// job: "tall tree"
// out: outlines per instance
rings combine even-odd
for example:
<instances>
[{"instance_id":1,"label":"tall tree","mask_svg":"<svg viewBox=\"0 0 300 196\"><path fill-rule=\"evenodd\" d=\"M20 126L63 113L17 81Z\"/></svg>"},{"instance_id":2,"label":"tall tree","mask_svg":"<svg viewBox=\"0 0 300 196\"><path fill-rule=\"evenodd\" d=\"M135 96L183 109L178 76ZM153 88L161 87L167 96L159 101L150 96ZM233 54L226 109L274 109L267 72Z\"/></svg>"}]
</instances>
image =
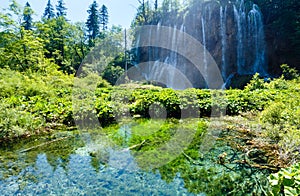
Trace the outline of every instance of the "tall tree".
<instances>
[{"instance_id":1,"label":"tall tree","mask_svg":"<svg viewBox=\"0 0 300 196\"><path fill-rule=\"evenodd\" d=\"M56 62L60 67L60 69L66 72L67 72L71 71L69 70L70 66L68 64L66 60L66 48L65 46L67 37L66 26L68 26L66 18L66 11L67 9L63 0L58 0L58 4L56 6L57 13L56 14L57 17L55 21L56 23L54 27L55 35L54 45L56 49Z\"/></svg>"},{"instance_id":2,"label":"tall tree","mask_svg":"<svg viewBox=\"0 0 300 196\"><path fill-rule=\"evenodd\" d=\"M23 22L22 26L23 26L25 30L31 30L32 28L32 18L33 10L31 8L30 4L27 2L24 9L23 14Z\"/></svg>"},{"instance_id":3,"label":"tall tree","mask_svg":"<svg viewBox=\"0 0 300 196\"><path fill-rule=\"evenodd\" d=\"M65 26L66 28L67 23L64 17L63 16L59 16L55 21L55 26L51 27L53 28L55 32L55 36L54 45L56 49L57 53L56 62L60 67L63 70L65 70L65 47L66 31Z\"/></svg>"},{"instance_id":4,"label":"tall tree","mask_svg":"<svg viewBox=\"0 0 300 196\"><path fill-rule=\"evenodd\" d=\"M155 0L154 4L154 8L156 12L158 8L158 0Z\"/></svg>"},{"instance_id":5,"label":"tall tree","mask_svg":"<svg viewBox=\"0 0 300 196\"><path fill-rule=\"evenodd\" d=\"M171 0L163 0L162 5L162 12L165 14L167 14L171 12L171 4L172 4Z\"/></svg>"},{"instance_id":6,"label":"tall tree","mask_svg":"<svg viewBox=\"0 0 300 196\"><path fill-rule=\"evenodd\" d=\"M108 20L109 16L108 14L108 10L106 6L104 5L103 4L100 10L100 16L99 14L100 20L101 30L103 31L107 30Z\"/></svg>"},{"instance_id":7,"label":"tall tree","mask_svg":"<svg viewBox=\"0 0 300 196\"><path fill-rule=\"evenodd\" d=\"M36 37L35 33L32 31L25 30L23 21L24 9L22 13L21 6L14 0L12 0L7 13L0 13L0 44L0 68L7 67L15 70L24 71L28 69L37 70L41 68L44 61L44 54L43 41Z\"/></svg>"},{"instance_id":8,"label":"tall tree","mask_svg":"<svg viewBox=\"0 0 300 196\"><path fill-rule=\"evenodd\" d=\"M70 62L73 68L77 71L81 64L81 63L85 57L86 53L88 53L87 37L85 34L85 26L84 22L78 22L73 25L70 26L68 39L66 45L70 47L67 47L68 51L66 53L66 58L70 59Z\"/></svg>"},{"instance_id":9,"label":"tall tree","mask_svg":"<svg viewBox=\"0 0 300 196\"><path fill-rule=\"evenodd\" d=\"M141 14L147 24L147 17L148 19L147 15L146 6L145 0L138 0L138 1L140 4L141 10Z\"/></svg>"},{"instance_id":10,"label":"tall tree","mask_svg":"<svg viewBox=\"0 0 300 196\"><path fill-rule=\"evenodd\" d=\"M92 4L90 6L88 11L87 11L89 15L86 23L89 39L89 43L91 47L92 45L93 47L95 38L99 36L100 32L99 27L99 16L98 5L96 1L94 0Z\"/></svg>"},{"instance_id":11,"label":"tall tree","mask_svg":"<svg viewBox=\"0 0 300 196\"><path fill-rule=\"evenodd\" d=\"M66 9L65 4L63 0L58 0L58 3L56 7L57 13L57 17L64 16L62 17L66 17L67 12L66 14L67 7Z\"/></svg>"},{"instance_id":12,"label":"tall tree","mask_svg":"<svg viewBox=\"0 0 300 196\"><path fill-rule=\"evenodd\" d=\"M43 16L43 18L50 19L55 17L54 9L51 3L51 0L48 0L48 2L45 9Z\"/></svg>"},{"instance_id":13,"label":"tall tree","mask_svg":"<svg viewBox=\"0 0 300 196\"><path fill-rule=\"evenodd\" d=\"M136 24L134 25L140 25L149 24L148 22L150 21L151 17L151 13L149 1L142 0L138 0L139 5L137 9L137 12L135 22Z\"/></svg>"}]
</instances>

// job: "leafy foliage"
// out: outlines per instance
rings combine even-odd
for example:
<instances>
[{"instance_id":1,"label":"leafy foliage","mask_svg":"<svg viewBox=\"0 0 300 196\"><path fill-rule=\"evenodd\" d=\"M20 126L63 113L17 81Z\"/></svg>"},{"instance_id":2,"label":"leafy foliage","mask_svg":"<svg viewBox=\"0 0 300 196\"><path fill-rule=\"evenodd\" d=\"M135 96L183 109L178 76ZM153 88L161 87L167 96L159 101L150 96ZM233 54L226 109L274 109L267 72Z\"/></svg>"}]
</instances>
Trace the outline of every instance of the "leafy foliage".
<instances>
[{"instance_id":1,"label":"leafy foliage","mask_svg":"<svg viewBox=\"0 0 300 196\"><path fill-rule=\"evenodd\" d=\"M43 132L52 128L65 125L70 126L73 124L71 101L70 92L71 94L72 81L72 77L66 76L59 72L52 72L52 74L42 75L38 73L30 73L22 74L15 71L0 69L0 73L1 77L0 82L1 111L0 113L1 117L0 126L0 140L8 140L17 137L28 136Z\"/></svg>"},{"instance_id":2,"label":"leafy foliage","mask_svg":"<svg viewBox=\"0 0 300 196\"><path fill-rule=\"evenodd\" d=\"M299 125L300 121L299 114L300 110L299 91L300 86L298 81L300 77L296 78L298 74L294 69L290 69L285 65L283 65L283 73L284 75L280 78L272 81L266 85L269 91L273 91L277 93L273 100L264 110L260 115L261 122L265 128L268 135L274 142L278 143L283 150L282 157L288 157L291 164L295 163L299 158L299 154L294 152L299 148L300 144L300 129ZM289 81L284 79L285 77L293 79Z\"/></svg>"},{"instance_id":3,"label":"leafy foliage","mask_svg":"<svg viewBox=\"0 0 300 196\"><path fill-rule=\"evenodd\" d=\"M109 82L109 83L113 85L116 84L117 80L124 74L124 69L120 68L122 67L116 66L107 66L104 70L102 74L103 78Z\"/></svg>"},{"instance_id":4,"label":"leafy foliage","mask_svg":"<svg viewBox=\"0 0 300 196\"><path fill-rule=\"evenodd\" d=\"M20 37L14 37L10 34L6 34L6 38L11 41L5 40L4 44L4 48L1 48L0 51L1 56L0 59L0 67L5 68L3 67L8 67L15 70L22 71L29 69L37 71L38 70L44 70L45 62L43 54L43 47L42 40L36 37L32 31L28 31L21 28Z\"/></svg>"},{"instance_id":5,"label":"leafy foliage","mask_svg":"<svg viewBox=\"0 0 300 196\"><path fill-rule=\"evenodd\" d=\"M282 66L281 64L281 70L282 68L284 78L288 80L297 79L299 77L299 73L294 68L290 68L287 64L283 64Z\"/></svg>"},{"instance_id":6,"label":"leafy foliage","mask_svg":"<svg viewBox=\"0 0 300 196\"><path fill-rule=\"evenodd\" d=\"M148 1L143 0L139 0L139 6L137 9L137 13L134 21L132 22L132 26L134 27L142 25L156 24L160 21L173 21L180 20L178 17L180 13L180 12L184 10L184 5L183 5L177 0L162 0L162 4L159 8L158 2L154 0L154 5L153 5ZM188 4L190 3L185 3Z\"/></svg>"},{"instance_id":7,"label":"leafy foliage","mask_svg":"<svg viewBox=\"0 0 300 196\"><path fill-rule=\"evenodd\" d=\"M50 0L48 1L41 21L33 22L32 16L34 12L31 8L28 2L23 9L15 0L13 0L7 9L0 10L0 68L9 68L14 70L23 71L30 69L34 72L42 67L44 68L54 63L58 65L58 69L68 74L74 74L79 67L91 48L96 44L101 43L105 36L110 36L115 33L115 28L107 29L108 19L108 15L103 6L103 19L101 24L99 10L92 6L96 16L90 16L91 21L86 24L82 23L76 23L74 24L67 20L66 15L66 8L63 0L59 0L55 11ZM104 25L102 29L105 29L100 36L100 24ZM119 42L119 40L112 40L112 42ZM122 45L120 41L119 46Z\"/></svg>"},{"instance_id":8,"label":"leafy foliage","mask_svg":"<svg viewBox=\"0 0 300 196\"><path fill-rule=\"evenodd\" d=\"M290 196L299 195L300 193L300 163L299 163L287 168L283 169L278 172L278 173L270 175L268 179L271 185L272 189L271 195L281 195Z\"/></svg>"}]
</instances>

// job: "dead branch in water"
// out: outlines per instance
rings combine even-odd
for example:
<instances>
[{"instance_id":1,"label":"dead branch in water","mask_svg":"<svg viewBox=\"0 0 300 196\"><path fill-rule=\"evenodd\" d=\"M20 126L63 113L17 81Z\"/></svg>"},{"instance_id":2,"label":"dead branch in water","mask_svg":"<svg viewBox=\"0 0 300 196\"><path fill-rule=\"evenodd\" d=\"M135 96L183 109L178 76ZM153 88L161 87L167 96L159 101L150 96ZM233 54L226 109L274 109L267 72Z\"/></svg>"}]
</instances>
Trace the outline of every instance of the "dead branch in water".
<instances>
[{"instance_id":1,"label":"dead branch in water","mask_svg":"<svg viewBox=\"0 0 300 196\"><path fill-rule=\"evenodd\" d=\"M28 148L21 151L19 152L22 153L28 152L30 151L37 148L47 145L60 141L70 138L70 136L68 136L66 137L60 138L47 142L41 144Z\"/></svg>"},{"instance_id":2,"label":"dead branch in water","mask_svg":"<svg viewBox=\"0 0 300 196\"><path fill-rule=\"evenodd\" d=\"M147 140L143 140L140 144L137 144L127 148L126 148L121 151L128 151L134 149L138 147L141 147L146 141Z\"/></svg>"}]
</instances>

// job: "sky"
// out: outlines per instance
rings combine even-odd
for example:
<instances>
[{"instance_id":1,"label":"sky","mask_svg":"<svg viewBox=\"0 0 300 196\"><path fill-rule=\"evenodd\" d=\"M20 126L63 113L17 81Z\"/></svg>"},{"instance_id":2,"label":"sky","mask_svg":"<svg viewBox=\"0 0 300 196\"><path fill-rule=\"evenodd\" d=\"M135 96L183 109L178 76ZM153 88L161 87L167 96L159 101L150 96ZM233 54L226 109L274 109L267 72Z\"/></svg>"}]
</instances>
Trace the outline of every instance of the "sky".
<instances>
[{"instance_id":1,"label":"sky","mask_svg":"<svg viewBox=\"0 0 300 196\"><path fill-rule=\"evenodd\" d=\"M109 26L116 25L120 25L125 28L129 28L132 21L136 13L136 9L138 5L138 0L96 0L100 8L103 4L108 7L109 17ZM68 8L67 13L67 17L70 21L75 22L80 22L78 21L85 22L88 15L87 11L90 4L92 4L93 0L64 0L67 8ZM39 20L43 13L46 6L48 0L20 0L16 0L21 6L25 5L27 1L29 2L32 8L35 12L35 20ZM0 8L7 8L9 4L9 0L1 0ZM51 0L52 5L54 6L57 4L57 0Z\"/></svg>"}]
</instances>

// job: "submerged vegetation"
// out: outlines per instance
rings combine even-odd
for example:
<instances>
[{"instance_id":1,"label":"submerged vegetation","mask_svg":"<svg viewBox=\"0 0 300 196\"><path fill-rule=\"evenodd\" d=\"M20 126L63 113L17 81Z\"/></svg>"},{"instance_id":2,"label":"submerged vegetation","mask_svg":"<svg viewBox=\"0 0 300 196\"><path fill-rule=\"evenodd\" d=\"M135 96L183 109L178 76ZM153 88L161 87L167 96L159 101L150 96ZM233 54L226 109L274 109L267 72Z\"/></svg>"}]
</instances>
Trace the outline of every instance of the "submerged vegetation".
<instances>
[{"instance_id":1,"label":"submerged vegetation","mask_svg":"<svg viewBox=\"0 0 300 196\"><path fill-rule=\"evenodd\" d=\"M284 74L280 78L267 81L260 79L258 75L254 76L250 83L242 90L232 89L224 91L212 90L189 89L182 91L140 84L130 84L112 87L99 76L84 78L84 80L98 81L98 87L95 92L96 99L93 108L82 109L83 115L79 113L73 114L72 101L72 91L76 91L73 86L73 77L65 75L59 71L41 75L37 73L21 72L5 69L0 69L1 99L0 125L1 131L1 143L13 141L17 138L27 137L50 132L54 133L58 130L73 129L76 119L87 120L95 112L102 126L107 126L114 122L120 122L121 117L150 118L163 118L175 119L167 122L161 121L143 123L136 128L132 126L130 140L126 141L122 135L116 135L112 138L119 145L131 150L141 168L147 169L153 167L159 159L167 160L171 158L170 163L160 169L163 178L171 180L177 172L190 177L196 175L194 179L202 179L205 175L210 176L219 172L212 170L197 170L184 169L181 161L185 160L196 165L200 165L201 157L206 156L197 150L186 150L175 161L170 154L165 157L156 155L155 149L162 144L170 139L178 127L178 119L184 119L184 115L198 117L210 117L213 113L216 117L226 114L232 116L222 120L226 125L215 125L211 122L190 122L185 125L187 132L182 134L195 136L190 145L195 149L199 149L203 145L201 138L208 126L216 130L223 130L224 138L235 152L241 155L232 155L234 160L227 158L231 155L227 152L223 161L220 157L223 152L219 149L215 159L219 156L218 163L230 168L232 164L244 165L254 168L276 172L280 169L297 163L300 159L299 155L300 137L299 126L300 122L299 115L300 107L299 96L299 76L295 70L283 66ZM270 176L270 185L275 196L280 186L280 191L289 191L293 193L297 191L298 175L297 166L291 167L292 177L280 174L286 170ZM231 186L236 190L239 180L235 178L223 176L225 178L219 182L227 190ZM187 187L194 187L190 191L196 193L200 190L208 192L214 190L205 189L199 184L191 184ZM216 179L205 179L214 184L205 187L216 185ZM199 126L198 132L189 133L189 131ZM286 184L285 178L293 180ZM157 129L161 131L153 133L151 132ZM181 165L177 170L175 164ZM214 196L218 192L210 192ZM167 172L171 167L173 172ZM267 192L267 188L262 190Z\"/></svg>"},{"instance_id":2,"label":"submerged vegetation","mask_svg":"<svg viewBox=\"0 0 300 196\"><path fill-rule=\"evenodd\" d=\"M125 72L126 67L132 67L136 57L129 51L125 51L123 44L123 35L121 27L107 28L108 16L107 8L103 5L99 14L95 0L89 10L90 15L86 24L82 23L71 24L67 19L63 1L59 1L56 16L49 0L42 21L32 22L33 11L27 2L24 10L13 0L9 8L0 15L0 195L5 181L13 176L26 177L17 190L26 193L26 185L37 183L39 176L30 170L37 160L47 162L52 170L67 169L81 164L74 159L89 163L90 167L85 169L92 173L87 184L82 180L82 186L89 186L94 183L95 172L103 171L120 153L134 160L139 172L150 171L147 175L138 173L134 178L144 180L160 178L157 194L162 193L159 186L164 186L178 194L173 188L175 179L184 184L180 190L184 193L216 195L226 194L231 195L300 195L300 178L300 75L296 70L286 65L281 66L282 76L277 78L260 78L259 74L254 75L251 81L242 89L215 90L190 88L185 90L175 90L152 85L147 82L135 82L125 77L126 84L113 86ZM144 1L139 1L140 5L133 25L158 23L158 17L174 17L187 8L178 6L178 1L165 1L160 9L156 4L154 9ZM83 77L74 77L75 73L86 56L97 44L109 46L96 66L103 68L100 75L88 65L86 70L80 70ZM298 29L295 33L292 27L285 22L277 19L280 14L276 6L276 11L265 18L272 29L283 23L287 29L277 39L284 35L299 36L299 23L294 24ZM257 1L265 12L273 7L270 2ZM133 175L131 171L127 174L123 169L113 169L114 176ZM98 26L92 23L95 18L101 18L102 23ZM99 180L99 187L104 189L109 186ZM292 45L297 54L298 41ZM289 9L276 0L276 5ZM52 194L47 189L39 193ZM86 159L81 159L76 155L84 155ZM291 11L291 19L297 15ZM138 188L143 185L135 182ZM113 182L119 180L108 178ZM94 85L96 89L88 89ZM293 4L292 0L286 5ZM14 17L21 20L14 21ZM15 191L10 194L19 194Z\"/></svg>"}]
</instances>

